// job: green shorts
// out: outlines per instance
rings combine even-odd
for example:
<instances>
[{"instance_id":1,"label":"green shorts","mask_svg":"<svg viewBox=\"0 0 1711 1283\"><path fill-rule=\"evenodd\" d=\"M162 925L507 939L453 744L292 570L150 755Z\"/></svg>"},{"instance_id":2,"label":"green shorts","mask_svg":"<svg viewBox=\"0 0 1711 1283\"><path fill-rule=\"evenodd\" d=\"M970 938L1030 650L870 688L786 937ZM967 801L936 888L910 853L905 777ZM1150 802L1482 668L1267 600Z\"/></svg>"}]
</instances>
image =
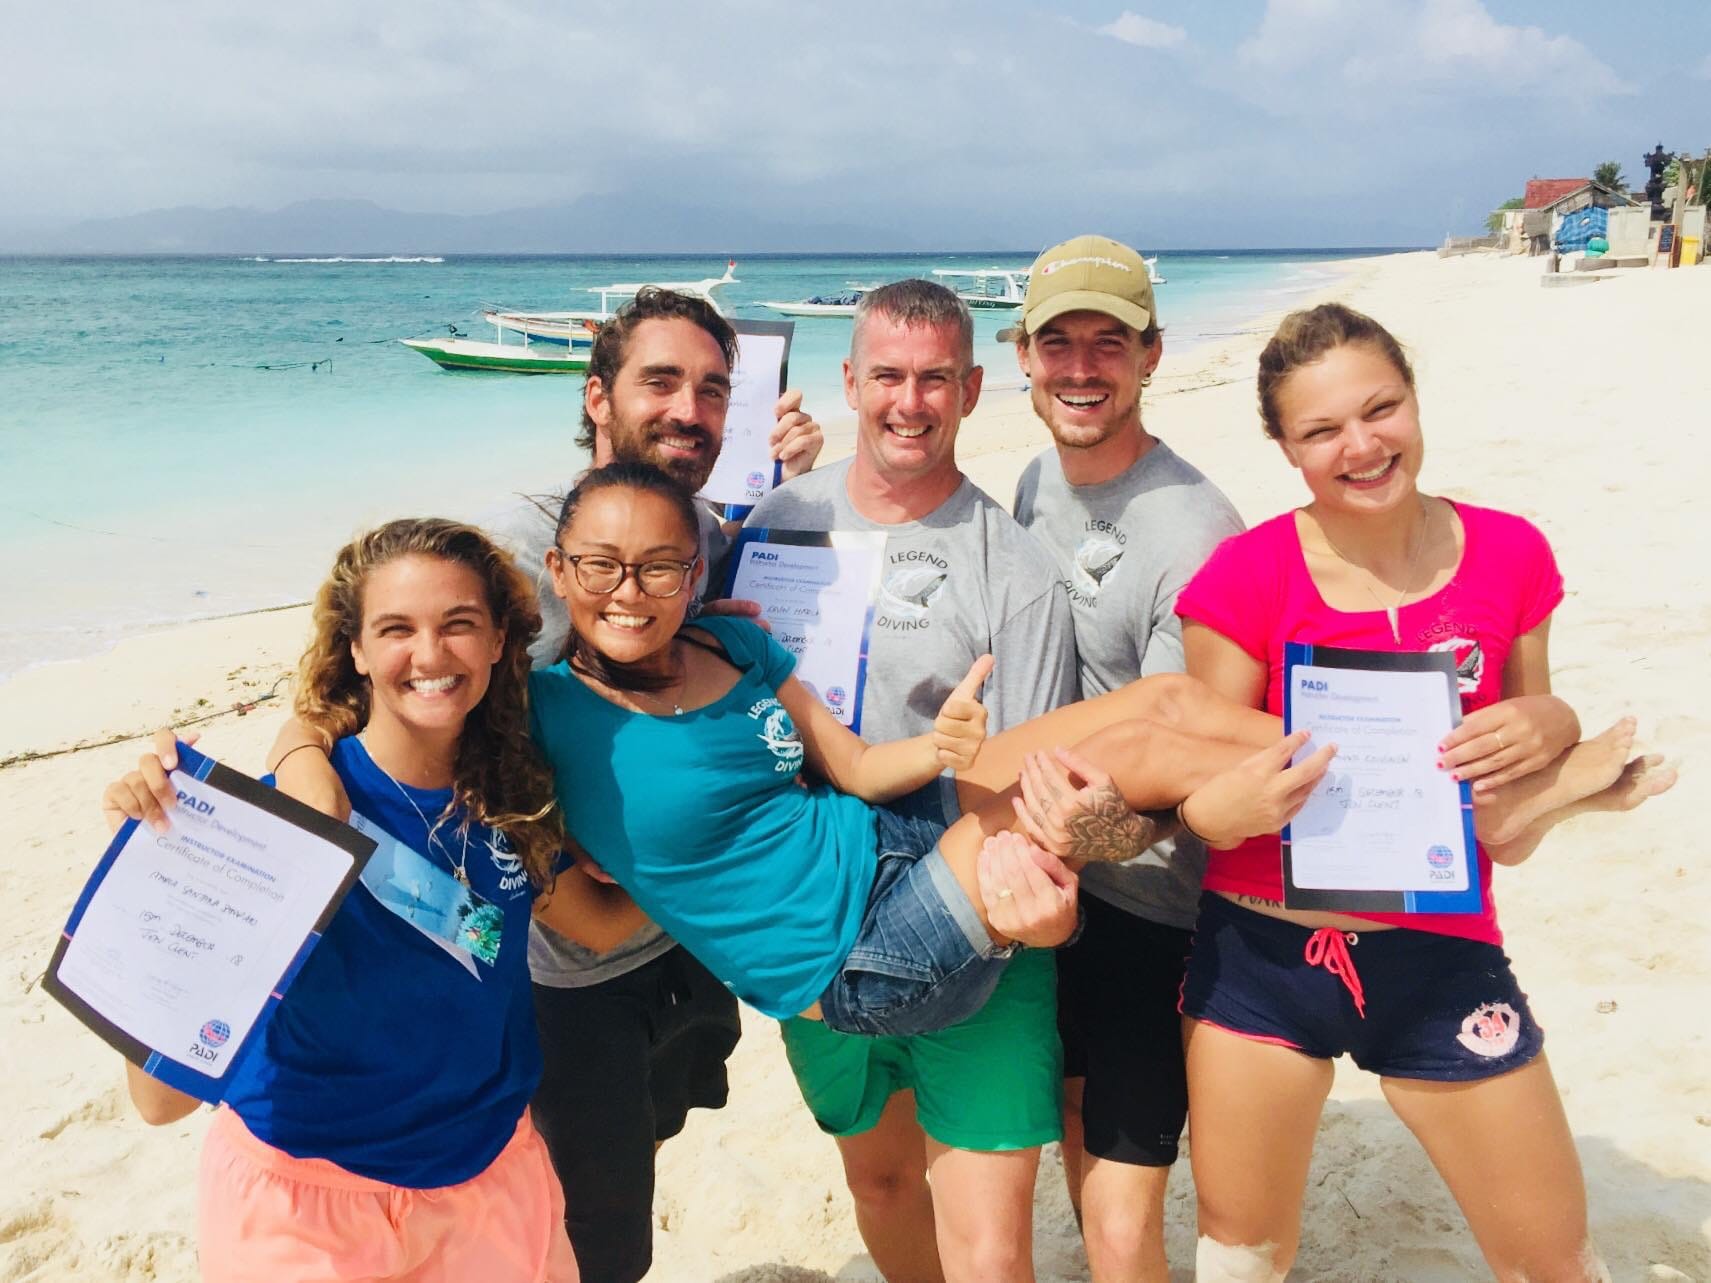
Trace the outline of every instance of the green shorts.
<instances>
[{"instance_id":1,"label":"green shorts","mask_svg":"<svg viewBox=\"0 0 1711 1283\"><path fill-rule=\"evenodd\" d=\"M1010 961L985 1007L962 1023L934 1033L904 1037L851 1035L830 1030L822 1022L798 1017L781 1022L786 1052L806 1104L823 1131L839 1137L861 1134L875 1127L892 1093L913 1089L919 1122L927 1134L948 1147L979 1151L1028 1149L1062 1138L1062 1049L1056 1025L1055 957L1051 950L1022 950Z\"/></svg>"}]
</instances>

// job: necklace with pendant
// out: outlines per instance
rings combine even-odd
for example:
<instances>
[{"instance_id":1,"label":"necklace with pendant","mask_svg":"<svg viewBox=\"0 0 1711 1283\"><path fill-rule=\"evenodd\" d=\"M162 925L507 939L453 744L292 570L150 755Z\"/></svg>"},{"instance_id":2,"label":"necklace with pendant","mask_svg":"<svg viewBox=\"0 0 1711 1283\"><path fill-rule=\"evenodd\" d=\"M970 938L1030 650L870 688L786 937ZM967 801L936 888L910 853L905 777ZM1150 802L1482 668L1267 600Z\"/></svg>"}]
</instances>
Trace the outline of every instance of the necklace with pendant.
<instances>
[{"instance_id":1,"label":"necklace with pendant","mask_svg":"<svg viewBox=\"0 0 1711 1283\"><path fill-rule=\"evenodd\" d=\"M659 700L663 703L663 697L657 692L633 690L622 692L638 703L644 696L649 700ZM671 685L678 687L680 696L687 679L687 671L681 671ZM679 700L671 700L670 716L680 716L685 712ZM652 709L644 708L639 711L656 716L665 716L663 709ZM668 685L667 690L672 689Z\"/></svg>"},{"instance_id":2,"label":"necklace with pendant","mask_svg":"<svg viewBox=\"0 0 1711 1283\"><path fill-rule=\"evenodd\" d=\"M467 866L469 847L469 836L466 828L461 831L462 845L461 856L454 859L448 846L437 838L438 825L431 822L404 786L376 761L370 751L369 759L419 817L426 829L430 851L436 844L445 856L454 877L465 889L470 887ZM365 739L363 743L366 752L367 748Z\"/></svg>"},{"instance_id":3,"label":"necklace with pendant","mask_svg":"<svg viewBox=\"0 0 1711 1283\"><path fill-rule=\"evenodd\" d=\"M1401 645L1399 611L1410 591L1424 546L1430 522L1430 512L1421 499L1421 523L1415 537L1415 544L1403 585L1394 602L1388 604L1369 583L1363 584L1363 588L1385 615L1395 643ZM1375 580L1377 576L1363 564L1348 556L1331 538L1322 523L1319 531L1331 550L1346 564L1363 570Z\"/></svg>"}]
</instances>

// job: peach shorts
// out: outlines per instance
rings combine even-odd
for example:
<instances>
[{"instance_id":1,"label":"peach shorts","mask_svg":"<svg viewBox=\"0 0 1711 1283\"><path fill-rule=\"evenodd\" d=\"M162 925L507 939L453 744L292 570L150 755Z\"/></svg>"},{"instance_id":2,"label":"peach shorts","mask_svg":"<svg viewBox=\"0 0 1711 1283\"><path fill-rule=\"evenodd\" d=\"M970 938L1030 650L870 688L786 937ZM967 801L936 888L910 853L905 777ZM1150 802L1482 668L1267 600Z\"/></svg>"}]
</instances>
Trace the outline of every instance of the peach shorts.
<instances>
[{"instance_id":1,"label":"peach shorts","mask_svg":"<svg viewBox=\"0 0 1711 1283\"><path fill-rule=\"evenodd\" d=\"M578 1283L578 1272L564 1225L564 1196L543 1144L525 1111L511 1140L485 1171L463 1184L430 1190L408 1189L361 1177L323 1159L297 1159L255 1137L232 1110L221 1108L207 1134L201 1155L198 1217L201 1271L206 1283L346 1283L358 1280L396 1280L411 1283Z\"/></svg>"}]
</instances>

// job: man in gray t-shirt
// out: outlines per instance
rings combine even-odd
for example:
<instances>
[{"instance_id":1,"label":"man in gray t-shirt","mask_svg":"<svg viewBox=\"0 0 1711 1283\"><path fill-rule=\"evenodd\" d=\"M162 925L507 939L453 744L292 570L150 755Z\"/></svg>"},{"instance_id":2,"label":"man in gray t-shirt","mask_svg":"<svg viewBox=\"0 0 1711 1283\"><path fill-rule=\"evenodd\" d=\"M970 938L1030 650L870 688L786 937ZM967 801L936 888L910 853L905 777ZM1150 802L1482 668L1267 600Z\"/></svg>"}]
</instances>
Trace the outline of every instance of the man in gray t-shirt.
<instances>
[{"instance_id":1,"label":"man in gray t-shirt","mask_svg":"<svg viewBox=\"0 0 1711 1283\"><path fill-rule=\"evenodd\" d=\"M1019 324L1000 336L1014 340L1035 411L1050 431L1055 446L1028 464L1018 485L1013 512L1056 560L1073 612L1082 697L1098 695L1150 673L1183 670L1183 648L1174 600L1220 541L1244 528L1234 508L1214 485L1142 426L1141 390L1163 349L1147 266L1133 249L1105 238L1084 236L1047 250L1035 263ZM1081 1215L1094 1278L1166 1279L1162 1229L1165 1189L1186 1115L1187 1093L1176 1004L1205 869L1205 848L1183 834L1121 864L1089 864L1081 874L1088 922L1080 940L1059 952L1060 1013L1066 1051L1065 1173Z\"/></svg>"},{"instance_id":2,"label":"man in gray t-shirt","mask_svg":"<svg viewBox=\"0 0 1711 1283\"><path fill-rule=\"evenodd\" d=\"M726 1099L725 1063L741 1031L736 999L705 968L659 929L649 924L612 952L599 956L538 925L530 933L529 956L543 1056L543 1077L531 1110L566 1192L566 1222L584 1283L636 1283L651 1267L654 1150L683 1126L689 1108L720 1108ZM727 322L703 300L645 289L596 335L584 393L581 444L599 466L622 459L660 466L693 494L705 484L721 447L736 339ZM544 624L532 652L538 664L560 659L570 627L564 605L544 580L545 552L556 536L556 506L525 501L503 525L521 565L537 577ZM800 410L799 391L781 397L772 445L787 477L811 468L823 440L818 426ZM729 532L709 513L702 516L701 545L710 563L724 553Z\"/></svg>"},{"instance_id":3,"label":"man in gray t-shirt","mask_svg":"<svg viewBox=\"0 0 1711 1283\"><path fill-rule=\"evenodd\" d=\"M953 448L959 423L978 398L982 371L972 363L972 319L953 293L927 281L904 281L867 293L857 313L845 374L846 396L859 418L855 457L793 481L760 501L746 525L781 529L882 531L887 535L882 586L870 638L860 734L872 743L929 732L941 703L977 658L991 652L996 664L982 694L994 734L1074 698L1074 656L1068 608L1052 561L1003 509L960 473ZM837 1137L862 1234L879 1272L887 1278L976 1277L1002 1283L1031 1280L1031 1193L1041 1145L1061 1135L1061 1058L1055 1027L1053 954L1050 950L1024 950L1011 961L982 1012L950 1029L911 1038L855 1037L802 1018L782 1022L786 1049L805 1100L821 1128ZM958 815L953 780L948 775L890 807L944 824Z\"/></svg>"}]
</instances>

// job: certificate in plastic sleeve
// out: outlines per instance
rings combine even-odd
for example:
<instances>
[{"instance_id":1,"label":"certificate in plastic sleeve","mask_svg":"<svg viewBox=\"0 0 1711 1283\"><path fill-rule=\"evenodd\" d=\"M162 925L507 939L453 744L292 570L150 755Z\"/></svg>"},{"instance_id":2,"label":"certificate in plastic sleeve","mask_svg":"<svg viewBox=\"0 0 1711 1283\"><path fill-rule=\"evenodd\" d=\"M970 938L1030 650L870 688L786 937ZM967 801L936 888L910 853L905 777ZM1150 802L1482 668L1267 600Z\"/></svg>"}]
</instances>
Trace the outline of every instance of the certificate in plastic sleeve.
<instances>
[{"instance_id":1,"label":"certificate in plastic sleeve","mask_svg":"<svg viewBox=\"0 0 1711 1283\"><path fill-rule=\"evenodd\" d=\"M1454 661L1450 652L1404 653L1351 650L1289 642L1285 648L1285 733L1307 728L1313 734L1296 761L1332 742L1339 748L1325 776L1282 835L1284 902L1290 908L1387 913L1477 913L1483 907L1470 787L1437 767L1439 742L1462 719Z\"/></svg>"},{"instance_id":2,"label":"certificate in plastic sleeve","mask_svg":"<svg viewBox=\"0 0 1711 1283\"><path fill-rule=\"evenodd\" d=\"M739 520L781 481L781 464L771 457L770 436L777 422L775 408L787 384L789 351L795 322L734 319L730 323L737 334L738 352L721 448L714 467L699 497L722 509L726 520Z\"/></svg>"},{"instance_id":3,"label":"certificate in plastic sleeve","mask_svg":"<svg viewBox=\"0 0 1711 1283\"><path fill-rule=\"evenodd\" d=\"M52 956L43 984L49 993L132 1062L163 1082L207 1102L221 1100L233 1065L241 1061L376 847L372 839L180 743L179 766L170 776L178 795L166 834L132 820L121 826L83 889Z\"/></svg>"},{"instance_id":4,"label":"certificate in plastic sleeve","mask_svg":"<svg viewBox=\"0 0 1711 1283\"><path fill-rule=\"evenodd\" d=\"M798 657L795 676L814 692L842 724L859 733L870 637L881 579L886 538L884 532L829 532L755 528L742 530L731 554L728 597L757 601L775 639Z\"/></svg>"}]
</instances>

